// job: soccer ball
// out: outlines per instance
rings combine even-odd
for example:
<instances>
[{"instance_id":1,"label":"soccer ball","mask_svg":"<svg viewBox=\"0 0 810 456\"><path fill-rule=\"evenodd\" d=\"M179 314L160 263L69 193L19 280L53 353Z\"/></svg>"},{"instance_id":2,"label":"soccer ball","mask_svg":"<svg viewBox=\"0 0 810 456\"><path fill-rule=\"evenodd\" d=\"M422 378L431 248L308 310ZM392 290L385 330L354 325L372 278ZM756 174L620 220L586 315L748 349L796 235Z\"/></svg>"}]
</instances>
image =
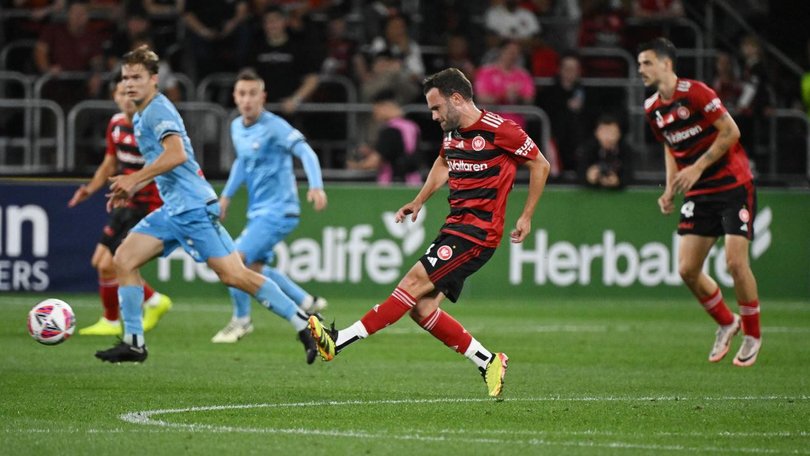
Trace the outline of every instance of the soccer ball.
<instances>
[{"instance_id":1,"label":"soccer ball","mask_svg":"<svg viewBox=\"0 0 810 456\"><path fill-rule=\"evenodd\" d=\"M40 343L47 345L55 345L63 342L69 338L73 333L75 329L75 316L71 307L65 302L61 300L51 298L43 301L34 306L28 314L28 330L30 335Z\"/></svg>"}]
</instances>

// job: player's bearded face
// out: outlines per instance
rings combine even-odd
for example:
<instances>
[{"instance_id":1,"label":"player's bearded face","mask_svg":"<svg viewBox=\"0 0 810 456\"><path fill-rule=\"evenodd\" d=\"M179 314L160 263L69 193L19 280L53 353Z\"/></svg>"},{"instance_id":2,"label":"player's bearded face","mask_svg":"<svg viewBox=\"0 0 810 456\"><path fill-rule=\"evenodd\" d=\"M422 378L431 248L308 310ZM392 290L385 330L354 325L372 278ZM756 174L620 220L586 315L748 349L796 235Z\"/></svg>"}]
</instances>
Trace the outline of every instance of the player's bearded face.
<instances>
[{"instance_id":1,"label":"player's bearded face","mask_svg":"<svg viewBox=\"0 0 810 456\"><path fill-rule=\"evenodd\" d=\"M660 73L662 69L662 61L658 59L657 55L652 50L646 50L638 54L638 72L643 82L646 87L657 86L660 80Z\"/></svg>"},{"instance_id":2,"label":"player's bearded face","mask_svg":"<svg viewBox=\"0 0 810 456\"><path fill-rule=\"evenodd\" d=\"M441 129L446 132L454 130L459 127L460 118L460 114L453 104L451 98L443 96L437 89L433 88L426 95L426 100L431 111L433 120L440 123Z\"/></svg>"}]
</instances>

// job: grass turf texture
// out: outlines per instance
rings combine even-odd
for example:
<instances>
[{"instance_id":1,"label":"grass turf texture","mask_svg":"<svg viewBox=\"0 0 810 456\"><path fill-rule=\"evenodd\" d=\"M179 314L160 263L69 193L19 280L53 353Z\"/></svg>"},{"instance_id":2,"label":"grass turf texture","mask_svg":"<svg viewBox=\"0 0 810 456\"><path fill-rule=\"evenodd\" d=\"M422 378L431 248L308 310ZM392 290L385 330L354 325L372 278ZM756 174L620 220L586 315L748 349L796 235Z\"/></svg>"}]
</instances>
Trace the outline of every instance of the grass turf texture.
<instances>
[{"instance_id":1,"label":"grass turf texture","mask_svg":"<svg viewBox=\"0 0 810 456\"><path fill-rule=\"evenodd\" d=\"M288 324L254 304L255 332L235 345L211 345L209 338L228 321L231 307L224 292L217 298L176 299L174 308L147 337L150 358L142 365L110 365L93 358L94 351L111 347L114 338L77 336L56 347L41 346L26 334L25 319L28 309L45 296L4 294L0 299L0 404L1 454L33 454L57 451L61 454L384 454L653 454L810 454L810 302L763 302L764 349L753 368L735 368L730 361L741 341L739 335L726 358L719 365L706 362L715 327L694 301L574 300L535 303L470 301L445 306L488 348L506 352L511 359L502 403L487 399L485 385L474 366L420 329L407 317L366 341L354 345L332 362L306 366L303 351ZM95 295L62 295L75 309L79 328L95 322L101 311ZM373 304L367 301L334 301L326 314L342 327L354 321Z\"/></svg>"}]
</instances>

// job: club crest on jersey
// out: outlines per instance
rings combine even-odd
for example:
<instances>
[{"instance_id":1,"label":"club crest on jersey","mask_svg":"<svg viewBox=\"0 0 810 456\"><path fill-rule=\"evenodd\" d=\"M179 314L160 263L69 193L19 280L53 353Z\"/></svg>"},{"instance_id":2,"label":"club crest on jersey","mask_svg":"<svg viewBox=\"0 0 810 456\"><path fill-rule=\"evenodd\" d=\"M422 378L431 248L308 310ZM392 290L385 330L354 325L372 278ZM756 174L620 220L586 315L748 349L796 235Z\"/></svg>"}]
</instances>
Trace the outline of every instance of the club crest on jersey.
<instances>
[{"instance_id":1,"label":"club crest on jersey","mask_svg":"<svg viewBox=\"0 0 810 456\"><path fill-rule=\"evenodd\" d=\"M451 247L447 245L441 245L437 250L437 257L442 260L445 261L449 260L453 255L453 251Z\"/></svg>"},{"instance_id":2,"label":"club crest on jersey","mask_svg":"<svg viewBox=\"0 0 810 456\"><path fill-rule=\"evenodd\" d=\"M472 147L474 151L480 151L484 149L486 145L486 142L482 136L479 135L472 139Z\"/></svg>"},{"instance_id":3,"label":"club crest on jersey","mask_svg":"<svg viewBox=\"0 0 810 456\"><path fill-rule=\"evenodd\" d=\"M741 208L738 214L740 220L744 223L748 223L750 220L750 212L745 208Z\"/></svg>"},{"instance_id":4,"label":"club crest on jersey","mask_svg":"<svg viewBox=\"0 0 810 456\"><path fill-rule=\"evenodd\" d=\"M685 119L689 118L690 114L690 112L688 108L684 106L681 106L677 108L676 112L677 116L681 119Z\"/></svg>"}]
</instances>

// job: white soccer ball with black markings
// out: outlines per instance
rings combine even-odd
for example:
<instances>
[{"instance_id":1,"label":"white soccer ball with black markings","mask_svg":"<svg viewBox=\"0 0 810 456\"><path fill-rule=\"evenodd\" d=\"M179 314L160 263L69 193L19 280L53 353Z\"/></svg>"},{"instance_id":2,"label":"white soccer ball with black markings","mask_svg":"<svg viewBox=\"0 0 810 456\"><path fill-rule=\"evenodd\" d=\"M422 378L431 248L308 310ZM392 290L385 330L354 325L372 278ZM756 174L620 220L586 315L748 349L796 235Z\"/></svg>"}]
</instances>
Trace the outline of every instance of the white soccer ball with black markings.
<instances>
[{"instance_id":1,"label":"white soccer ball with black markings","mask_svg":"<svg viewBox=\"0 0 810 456\"><path fill-rule=\"evenodd\" d=\"M32 308L28 315L28 332L37 342L47 345L54 345L62 343L72 335L75 329L75 315L70 305L61 300L50 298L39 303Z\"/></svg>"}]
</instances>

